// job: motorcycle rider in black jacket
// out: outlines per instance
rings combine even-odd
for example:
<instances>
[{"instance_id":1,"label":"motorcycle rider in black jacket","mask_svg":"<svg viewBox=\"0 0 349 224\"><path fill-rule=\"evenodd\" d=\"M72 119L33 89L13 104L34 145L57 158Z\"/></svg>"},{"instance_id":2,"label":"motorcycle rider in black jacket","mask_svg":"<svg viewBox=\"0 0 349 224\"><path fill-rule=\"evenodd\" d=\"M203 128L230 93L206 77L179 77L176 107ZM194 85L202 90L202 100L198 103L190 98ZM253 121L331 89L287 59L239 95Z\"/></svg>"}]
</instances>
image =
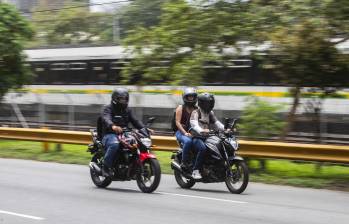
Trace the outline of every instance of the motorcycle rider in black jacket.
<instances>
[{"instance_id":1,"label":"motorcycle rider in black jacket","mask_svg":"<svg viewBox=\"0 0 349 224\"><path fill-rule=\"evenodd\" d=\"M117 135L123 133L123 128L127 127L130 122L135 128L140 129L144 128L143 123L136 119L133 114L131 110L128 108L129 96L128 90L124 88L118 88L113 91L111 98L111 103L103 108L101 116L102 118L103 134L102 143L106 150L104 158L104 165L102 170L104 176L112 176L111 169L113 163L117 158L118 151L120 148L120 142Z\"/></svg>"}]
</instances>

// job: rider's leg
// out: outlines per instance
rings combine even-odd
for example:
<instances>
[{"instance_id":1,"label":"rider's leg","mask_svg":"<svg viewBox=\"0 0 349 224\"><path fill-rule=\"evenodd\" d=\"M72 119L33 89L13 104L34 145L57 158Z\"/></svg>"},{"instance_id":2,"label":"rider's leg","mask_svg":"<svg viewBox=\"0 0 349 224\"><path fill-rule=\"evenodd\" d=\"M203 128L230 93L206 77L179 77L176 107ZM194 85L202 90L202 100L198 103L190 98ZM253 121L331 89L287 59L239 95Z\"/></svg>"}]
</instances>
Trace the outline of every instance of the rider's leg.
<instances>
[{"instance_id":1,"label":"rider's leg","mask_svg":"<svg viewBox=\"0 0 349 224\"><path fill-rule=\"evenodd\" d=\"M113 163L116 159L117 153L120 147L120 144L116 134L108 134L106 135L105 135L102 141L103 144L106 149L106 153L104 157L104 166L106 169L107 170L112 167Z\"/></svg>"},{"instance_id":2,"label":"rider's leg","mask_svg":"<svg viewBox=\"0 0 349 224\"><path fill-rule=\"evenodd\" d=\"M203 162L206 149L206 145L204 143L202 139L198 138L194 138L193 141L194 148L197 150L197 154L195 163L193 169L193 178L196 179L201 179L201 176L199 170L201 169Z\"/></svg>"},{"instance_id":3,"label":"rider's leg","mask_svg":"<svg viewBox=\"0 0 349 224\"><path fill-rule=\"evenodd\" d=\"M189 153L193 145L192 142L192 138L184 135L179 131L177 131L176 134L177 140L183 145L182 148L183 149L182 154L182 162L183 164L187 164L189 161Z\"/></svg>"}]
</instances>

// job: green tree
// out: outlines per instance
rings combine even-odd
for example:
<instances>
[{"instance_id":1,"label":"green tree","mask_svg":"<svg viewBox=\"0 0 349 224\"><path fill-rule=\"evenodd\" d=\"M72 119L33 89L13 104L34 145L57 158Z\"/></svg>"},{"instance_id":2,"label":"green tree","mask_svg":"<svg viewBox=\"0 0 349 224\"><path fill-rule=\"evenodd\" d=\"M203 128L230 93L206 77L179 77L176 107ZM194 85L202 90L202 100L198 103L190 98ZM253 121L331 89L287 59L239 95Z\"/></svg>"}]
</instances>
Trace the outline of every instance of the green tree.
<instances>
[{"instance_id":1,"label":"green tree","mask_svg":"<svg viewBox=\"0 0 349 224\"><path fill-rule=\"evenodd\" d=\"M127 34L127 32L134 29L138 26L140 26L148 28L159 24L160 18L162 12L161 8L163 3L169 2L171 0L151 0L153 1L145 0L133 0L130 4L125 6L115 14L119 14L119 16L121 23L122 31L121 33L123 37Z\"/></svg>"},{"instance_id":2,"label":"green tree","mask_svg":"<svg viewBox=\"0 0 349 224\"><path fill-rule=\"evenodd\" d=\"M314 1L310 0L302 1L294 1L282 0L280 1L254 1L251 5L251 9L256 12L253 25L256 31L252 41L268 41L271 47L266 52L263 58L265 67L269 68L279 76L284 84L290 86L294 87L291 92L294 99L287 119L288 123L283 132L283 139L291 128L300 99L302 88L306 86L313 86L325 91L329 87L349 86L349 80L347 76L349 69L349 57L338 51L336 44L348 39L348 26L343 24L348 24L348 17L345 13L348 9L348 5L347 1L340 1L342 5L335 1L330 0L322 1Z\"/></svg>"},{"instance_id":3,"label":"green tree","mask_svg":"<svg viewBox=\"0 0 349 224\"><path fill-rule=\"evenodd\" d=\"M257 98L250 98L248 104L245 108L242 114L241 118L242 122L239 126L239 131L240 129L242 135L251 138L265 138L275 136L280 134L280 132L285 124L279 114L284 107L278 104L272 104L261 100Z\"/></svg>"},{"instance_id":4,"label":"green tree","mask_svg":"<svg viewBox=\"0 0 349 224\"><path fill-rule=\"evenodd\" d=\"M29 24L19 13L13 6L4 3L0 3L0 100L6 92L11 88L17 88L24 84L28 82L30 78L30 73L28 68L24 64L25 57L22 52L23 52L23 45L25 41L32 38L33 32Z\"/></svg>"},{"instance_id":5,"label":"green tree","mask_svg":"<svg viewBox=\"0 0 349 224\"><path fill-rule=\"evenodd\" d=\"M52 11L44 11L50 9L48 4L43 1L35 11L32 22L37 32L36 41L30 45L33 46L54 45L67 44L89 44L110 43L112 40L112 17L110 14L102 13L90 13L88 6L84 7L74 7L77 6L81 6L76 1L69 1L64 5L67 9Z\"/></svg>"},{"instance_id":6,"label":"green tree","mask_svg":"<svg viewBox=\"0 0 349 224\"><path fill-rule=\"evenodd\" d=\"M233 5L237 7L232 9L222 4L216 7L215 5L206 7L201 1L189 3L183 0L174 0L162 5L162 11L159 24L156 26L148 28L140 26L130 32L124 43L128 49L129 53L133 55L134 59L123 72L124 77L126 82L130 80L132 76L138 75L140 84L150 82L155 82L179 85L195 85L200 84L205 71L204 66L209 62L221 60L224 47L235 45L240 35L244 35L243 25L236 21L244 16L239 10L243 9L243 3L238 1ZM226 20L230 18L232 13L235 21ZM226 23L230 24L228 32L226 29Z\"/></svg>"}]
</instances>

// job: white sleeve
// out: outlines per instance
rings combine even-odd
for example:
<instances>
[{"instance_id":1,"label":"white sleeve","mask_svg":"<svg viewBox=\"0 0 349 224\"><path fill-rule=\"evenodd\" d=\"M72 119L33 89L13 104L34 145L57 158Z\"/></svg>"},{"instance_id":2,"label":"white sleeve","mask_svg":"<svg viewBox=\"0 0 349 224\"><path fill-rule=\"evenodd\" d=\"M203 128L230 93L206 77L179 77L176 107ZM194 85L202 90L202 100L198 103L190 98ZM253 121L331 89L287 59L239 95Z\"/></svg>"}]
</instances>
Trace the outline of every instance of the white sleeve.
<instances>
[{"instance_id":1,"label":"white sleeve","mask_svg":"<svg viewBox=\"0 0 349 224\"><path fill-rule=\"evenodd\" d=\"M190 122L191 127L195 132L200 133L204 130L200 127L198 119L198 115L197 111L193 111L191 115Z\"/></svg>"}]
</instances>

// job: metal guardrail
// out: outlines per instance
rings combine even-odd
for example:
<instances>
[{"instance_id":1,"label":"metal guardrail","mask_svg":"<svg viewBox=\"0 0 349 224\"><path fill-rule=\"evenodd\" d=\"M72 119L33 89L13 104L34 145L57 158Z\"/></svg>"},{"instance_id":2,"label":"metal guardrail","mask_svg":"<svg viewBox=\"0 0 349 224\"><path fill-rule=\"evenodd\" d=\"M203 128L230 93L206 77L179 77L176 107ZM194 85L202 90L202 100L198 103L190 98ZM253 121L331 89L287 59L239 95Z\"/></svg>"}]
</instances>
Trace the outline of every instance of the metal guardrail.
<instances>
[{"instance_id":1,"label":"metal guardrail","mask_svg":"<svg viewBox=\"0 0 349 224\"><path fill-rule=\"evenodd\" d=\"M248 157L265 158L272 158L296 160L301 160L340 163L349 163L349 146L333 145L306 144L277 142L252 141L239 140L240 148L239 155ZM22 140L46 142L76 144L87 144L91 143L91 135L87 132L54 130L22 128L6 128L0 127L0 139L7 139ZM174 151L178 149L177 143L174 137L157 136L153 136L154 150L163 151Z\"/></svg>"}]
</instances>

